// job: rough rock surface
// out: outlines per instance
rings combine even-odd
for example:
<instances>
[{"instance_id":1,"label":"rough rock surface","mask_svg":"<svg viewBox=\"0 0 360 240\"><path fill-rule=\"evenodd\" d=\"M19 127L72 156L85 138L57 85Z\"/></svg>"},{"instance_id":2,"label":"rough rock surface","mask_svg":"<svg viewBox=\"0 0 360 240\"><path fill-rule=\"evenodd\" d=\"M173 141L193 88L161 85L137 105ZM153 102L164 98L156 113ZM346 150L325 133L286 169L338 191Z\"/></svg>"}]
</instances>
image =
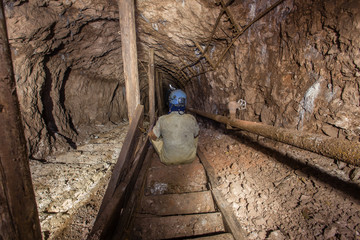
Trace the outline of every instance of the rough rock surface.
<instances>
[{"instance_id":1,"label":"rough rock surface","mask_svg":"<svg viewBox=\"0 0 360 240\"><path fill-rule=\"evenodd\" d=\"M94 221L111 174L111 170L117 160L127 131L128 123L124 123L118 126L98 126L98 132L92 135L92 138L85 141L75 150L64 153L48 156L43 162L37 161L31 161L31 170L40 219L43 236L44 239L84 239L88 232L91 228ZM63 237L64 233L68 236ZM70 229L69 225L73 225Z\"/></svg>"},{"instance_id":2,"label":"rough rock surface","mask_svg":"<svg viewBox=\"0 0 360 240\"><path fill-rule=\"evenodd\" d=\"M24 1L20 3L8 1L5 8L6 12L9 36L12 49L19 98L25 125L25 132L31 157L39 159L56 150L65 150L70 146L75 149L79 128L85 124L103 124L110 121L120 122L126 117L123 86L120 43L120 36L117 32L118 26L118 17L115 16L116 4L110 1ZM88 106L84 108L84 102Z\"/></svg>"},{"instance_id":3,"label":"rough rock surface","mask_svg":"<svg viewBox=\"0 0 360 240\"><path fill-rule=\"evenodd\" d=\"M214 128L207 124L201 124L199 144L208 159L214 168L220 183L218 188L231 206L249 239L358 239L360 235L360 179L351 178L359 169L348 165L334 162L333 160L264 139L258 139L240 132L225 130L220 127ZM50 158L48 164L38 163L32 163L32 168L42 222L42 228L45 239L85 239L93 224L105 190L105 186L109 176L105 172L107 166L111 165L114 160L101 160L117 154L110 152L113 144L123 139L125 132L119 133L127 127L123 126L108 132L96 135L85 145L81 146L83 153L75 151ZM73 161L75 157L89 161L88 165ZM169 172L164 166L162 176ZM56 178L47 172L56 172ZM97 187L90 189L99 179ZM59 164L66 161L67 165Z\"/></svg>"},{"instance_id":4,"label":"rough rock surface","mask_svg":"<svg viewBox=\"0 0 360 240\"><path fill-rule=\"evenodd\" d=\"M261 121L267 124L320 133L330 136L359 141L359 101L360 53L358 48L360 27L359 1L330 1L301 1L286 0L248 28L243 34L239 36L224 57L220 57L235 35L226 14L222 16L212 38L211 33L221 8L213 2L201 0L187 1L163 1L139 0L136 6L140 79L142 102L147 103L147 70L148 48L155 48L156 69L163 71L164 91L168 83L185 88L189 96L189 104L210 112L221 114L227 111L227 101L243 99L247 102L247 110L242 112L240 117L248 120ZM109 122L119 122L126 118L118 12L117 1L64 1L39 0L35 1L6 1L6 14L18 88L30 153L33 158L42 158L52 151L75 146L78 136L77 132L81 126ZM264 1L247 1L234 1L228 8L236 26L241 30L274 2ZM208 54L213 66L219 61L215 71L205 59L195 63L202 52L195 46L197 42L203 48L209 43ZM183 66L196 63L187 68Z\"/></svg>"},{"instance_id":5,"label":"rough rock surface","mask_svg":"<svg viewBox=\"0 0 360 240\"><path fill-rule=\"evenodd\" d=\"M335 163L333 160L323 157L282 144L277 144L269 140L261 139L234 131L217 129L202 129L200 136L200 142L205 151L203 151L214 167L218 175L221 184L218 188L224 195L236 214L249 239L358 239L360 235L360 180L351 180L350 173L359 168Z\"/></svg>"},{"instance_id":6,"label":"rough rock surface","mask_svg":"<svg viewBox=\"0 0 360 240\"><path fill-rule=\"evenodd\" d=\"M360 31L359 18L359 1L284 1L281 5L254 24L234 43L234 47L219 69L213 72L206 73L206 79L200 78L191 82L193 97L201 95L201 104L204 110L222 114L226 111L226 104L231 98L247 100L247 110L241 113L240 117L248 120L261 121L267 124L320 133L325 135L359 141L359 71L358 60L360 55L358 35ZM237 1L229 7L238 23L243 27L267 8L270 4L266 1Z\"/></svg>"},{"instance_id":7,"label":"rough rock surface","mask_svg":"<svg viewBox=\"0 0 360 240\"><path fill-rule=\"evenodd\" d=\"M239 118L261 122L271 125L314 132L359 142L360 68L360 2L356 0L306 0L302 1L286 0L246 30L234 43L224 57L220 57L235 35L225 14L219 21L219 25L210 41L211 33L221 8L211 1L201 0L137 0L138 43L141 97L143 103L147 102L147 70L148 48L153 47L156 53L156 68L163 72L164 91L169 83L185 88L191 106L213 113L226 114L228 101L243 99L247 102L246 109L239 112ZM49 0L19 1L5 0L5 9L19 98L30 156L34 159L50 161L46 156L56 151L80 152L80 142L96 130L96 124L121 123L126 117L126 109L117 0L87 0ZM251 239L359 239L359 169L262 139L246 135L232 137L210 130L203 132L204 144L218 169L223 185L221 189L233 206ZM228 9L241 30L275 1L234 0ZM215 70L205 58L195 63L201 52L196 46L197 41L203 49L209 43L208 56L214 64L221 60ZM56 173L57 169L37 169L34 179L43 177L45 171ZM68 202L48 210L58 209L65 217ZM71 166L82 163L77 157ZM47 208L45 203L40 205L43 211ZM34 187L41 189L43 181ZM36 167L40 162L31 162Z\"/></svg>"}]
</instances>

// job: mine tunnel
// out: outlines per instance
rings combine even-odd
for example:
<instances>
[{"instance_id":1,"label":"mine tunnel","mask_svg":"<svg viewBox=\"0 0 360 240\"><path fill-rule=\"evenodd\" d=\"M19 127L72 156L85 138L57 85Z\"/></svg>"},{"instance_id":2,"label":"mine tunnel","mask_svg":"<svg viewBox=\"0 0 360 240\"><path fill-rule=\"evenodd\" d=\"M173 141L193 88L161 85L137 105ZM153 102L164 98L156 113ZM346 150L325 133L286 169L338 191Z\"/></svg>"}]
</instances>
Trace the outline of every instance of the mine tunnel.
<instances>
[{"instance_id":1,"label":"mine tunnel","mask_svg":"<svg viewBox=\"0 0 360 240\"><path fill-rule=\"evenodd\" d=\"M0 206L1 210L0 239L288 239L360 239L360 1L356 0L160 0L58 0L2 0L0 16L1 23L0 150ZM160 116L168 114L168 96L172 89L182 89L187 95L187 113L195 116L200 128L197 159L194 163L175 166L161 165L146 135ZM190 186L201 186L195 190L184 190L186 201L179 204L177 197L156 207L156 193L173 197L181 187L171 185L179 172L183 174ZM196 204L197 214L172 211ZM204 198L214 199L209 206Z\"/></svg>"}]
</instances>

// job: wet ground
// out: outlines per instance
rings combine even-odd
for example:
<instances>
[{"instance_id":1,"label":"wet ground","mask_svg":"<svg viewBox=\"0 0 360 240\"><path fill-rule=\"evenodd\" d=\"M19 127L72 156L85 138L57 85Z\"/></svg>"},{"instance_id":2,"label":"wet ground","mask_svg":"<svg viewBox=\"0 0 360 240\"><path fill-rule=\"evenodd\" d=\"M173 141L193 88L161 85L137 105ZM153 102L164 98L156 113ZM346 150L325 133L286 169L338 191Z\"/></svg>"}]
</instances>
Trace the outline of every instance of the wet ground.
<instances>
[{"instance_id":1,"label":"wet ground","mask_svg":"<svg viewBox=\"0 0 360 240\"><path fill-rule=\"evenodd\" d=\"M232 207L249 239L360 239L360 182L359 169L309 152L238 131L227 130L222 127L209 129L202 126L200 136L199 146L216 170L221 184L218 188ZM125 124L113 129L104 129L97 134L92 135L92 139L85 142L75 150L49 158L46 163L31 161L31 168L39 209L42 228L46 239L85 239L92 226L110 175L110 170L117 158L128 126Z\"/></svg>"}]
</instances>

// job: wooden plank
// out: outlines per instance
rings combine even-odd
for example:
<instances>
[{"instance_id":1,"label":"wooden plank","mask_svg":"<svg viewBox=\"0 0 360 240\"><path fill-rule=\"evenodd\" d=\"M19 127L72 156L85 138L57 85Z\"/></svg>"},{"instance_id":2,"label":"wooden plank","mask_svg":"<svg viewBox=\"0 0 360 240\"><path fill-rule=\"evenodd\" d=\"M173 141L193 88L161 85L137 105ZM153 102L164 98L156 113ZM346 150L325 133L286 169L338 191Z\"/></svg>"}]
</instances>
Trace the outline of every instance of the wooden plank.
<instances>
[{"instance_id":1,"label":"wooden plank","mask_svg":"<svg viewBox=\"0 0 360 240\"><path fill-rule=\"evenodd\" d=\"M154 156L151 163L151 167L163 167L168 166L166 165L160 161L160 159L158 155L157 155L155 156ZM196 157L192 163L200 163L200 161L198 157Z\"/></svg>"},{"instance_id":2,"label":"wooden plank","mask_svg":"<svg viewBox=\"0 0 360 240\"><path fill-rule=\"evenodd\" d=\"M148 137L147 137L142 147L137 153L130 171L126 176L126 178L117 186L113 195L109 200L103 211L97 216L96 220L92 229L87 239L90 240L99 239L103 239L110 236L114 230L113 228L116 226L116 217L120 216L120 211L127 203L131 195L131 191L135 184L143 162L148 149L149 143Z\"/></svg>"},{"instance_id":3,"label":"wooden plank","mask_svg":"<svg viewBox=\"0 0 360 240\"><path fill-rule=\"evenodd\" d=\"M196 46L199 50L200 51L201 51L203 55L206 59L213 69L215 69L215 66L210 57L207 52L206 54L203 49L198 42L194 41L194 42Z\"/></svg>"},{"instance_id":4,"label":"wooden plank","mask_svg":"<svg viewBox=\"0 0 360 240\"><path fill-rule=\"evenodd\" d=\"M216 203L219 208L223 214L225 222L230 231L233 235L236 240L245 240L246 238L246 234L239 222L234 214L234 212L231 207L222 195L220 191L216 189L212 189L213 196Z\"/></svg>"},{"instance_id":5,"label":"wooden plank","mask_svg":"<svg viewBox=\"0 0 360 240\"><path fill-rule=\"evenodd\" d=\"M149 169L149 171L145 191L145 195L156 195L178 193L184 193L189 192L202 191L207 190L207 180L204 168L203 168L202 164L191 163L193 164L169 166L153 167Z\"/></svg>"},{"instance_id":6,"label":"wooden plank","mask_svg":"<svg viewBox=\"0 0 360 240\"><path fill-rule=\"evenodd\" d=\"M124 239L124 234L129 230L131 223L133 219L133 214L135 210L135 207L140 205L142 190L144 186L146 179L145 177L148 169L151 163L151 160L154 155L157 155L154 149L151 145L148 150L141 169L136 181L135 186L131 194L131 196L127 204L121 212L115 231L112 237L113 240L120 239Z\"/></svg>"},{"instance_id":7,"label":"wooden plank","mask_svg":"<svg viewBox=\"0 0 360 240\"><path fill-rule=\"evenodd\" d=\"M142 121L144 108L141 104L137 108L135 116L132 123L131 123L123 144L121 151L116 164L115 164L112 175L110 180L101 205L99 212L100 215L108 203L113 194L121 176L122 171L125 163L130 161L130 159L133 154L135 150L136 142L138 140L137 137L140 133L139 128L138 128Z\"/></svg>"},{"instance_id":8,"label":"wooden plank","mask_svg":"<svg viewBox=\"0 0 360 240\"><path fill-rule=\"evenodd\" d=\"M210 236L194 238L190 238L192 239L205 240L234 240L234 238L231 233L225 233L221 234L218 234Z\"/></svg>"},{"instance_id":9,"label":"wooden plank","mask_svg":"<svg viewBox=\"0 0 360 240\"><path fill-rule=\"evenodd\" d=\"M220 0L220 3L223 11L225 11L227 16L228 16L229 19L231 24L235 29L235 30L234 34L238 34L241 30L240 26L237 23L234 19L234 18L231 12L227 7L223 0Z\"/></svg>"},{"instance_id":10,"label":"wooden plank","mask_svg":"<svg viewBox=\"0 0 360 240\"><path fill-rule=\"evenodd\" d=\"M161 88L162 88L161 81L160 71L156 71L156 94L157 98L158 112L160 116L163 115L163 107L164 109L163 98Z\"/></svg>"},{"instance_id":11,"label":"wooden plank","mask_svg":"<svg viewBox=\"0 0 360 240\"><path fill-rule=\"evenodd\" d=\"M197 154L199 158L200 161L203 165L206 170L206 173L210 181L212 187L214 188L221 184L218 181L215 169L212 166L205 156L203 152L204 151L202 147L199 146L197 150Z\"/></svg>"},{"instance_id":12,"label":"wooden plank","mask_svg":"<svg viewBox=\"0 0 360 240\"><path fill-rule=\"evenodd\" d=\"M165 108L166 100L164 99L163 86L164 82L163 81L163 76L164 72L160 71L158 73L158 78L160 90L160 97L162 100L162 113L160 114L165 114L167 113L167 109L166 111Z\"/></svg>"},{"instance_id":13,"label":"wooden plank","mask_svg":"<svg viewBox=\"0 0 360 240\"><path fill-rule=\"evenodd\" d=\"M192 67L190 67L188 68L190 72L194 75L196 75L197 74ZM187 61L186 63L185 60L180 57L181 62L184 64L185 67L187 65ZM179 70L183 71L180 69L179 69Z\"/></svg>"},{"instance_id":14,"label":"wooden plank","mask_svg":"<svg viewBox=\"0 0 360 240\"><path fill-rule=\"evenodd\" d=\"M140 217L136 218L134 226L134 232L137 238L134 239L170 239L200 235L226 231L225 230L221 214L222 213L215 213L202 214L186 215L174 216L160 217Z\"/></svg>"},{"instance_id":15,"label":"wooden plank","mask_svg":"<svg viewBox=\"0 0 360 240\"><path fill-rule=\"evenodd\" d=\"M144 196L142 199L140 212L143 214L151 214L159 216L172 215L178 215L200 213L215 212L215 208L213 199L210 191L204 191L202 192L198 192L179 194L154 195Z\"/></svg>"},{"instance_id":16,"label":"wooden plank","mask_svg":"<svg viewBox=\"0 0 360 240\"><path fill-rule=\"evenodd\" d=\"M9 48L5 18L2 1L0 1L0 100L0 239L41 239L41 235L39 219L31 177L27 149L21 120L21 116L18 99L16 92L16 84L12 65L10 48Z\"/></svg>"},{"instance_id":17,"label":"wooden plank","mask_svg":"<svg viewBox=\"0 0 360 240\"><path fill-rule=\"evenodd\" d=\"M149 54L148 76L149 80L149 111L150 127L155 121L155 73L154 54L154 49L150 47Z\"/></svg>"},{"instance_id":18,"label":"wooden plank","mask_svg":"<svg viewBox=\"0 0 360 240\"><path fill-rule=\"evenodd\" d=\"M216 173L210 162L208 160L203 153L203 151L200 147L198 150L198 155L200 159L206 170L207 175L210 182L213 188L212 189L213 196L216 203L218 207L221 211L223 214L226 225L236 240L242 240L246 239L246 234L236 217L231 207L225 199L221 194L221 192L214 187L219 186L219 182L218 182Z\"/></svg>"},{"instance_id":19,"label":"wooden plank","mask_svg":"<svg viewBox=\"0 0 360 240\"><path fill-rule=\"evenodd\" d=\"M135 114L136 108L140 103L140 91L138 73L138 68L137 49L136 40L135 17L135 1L123 0L119 0L119 15L121 36L122 54L125 82L126 91L126 95L128 110L128 116L130 124Z\"/></svg>"}]
</instances>

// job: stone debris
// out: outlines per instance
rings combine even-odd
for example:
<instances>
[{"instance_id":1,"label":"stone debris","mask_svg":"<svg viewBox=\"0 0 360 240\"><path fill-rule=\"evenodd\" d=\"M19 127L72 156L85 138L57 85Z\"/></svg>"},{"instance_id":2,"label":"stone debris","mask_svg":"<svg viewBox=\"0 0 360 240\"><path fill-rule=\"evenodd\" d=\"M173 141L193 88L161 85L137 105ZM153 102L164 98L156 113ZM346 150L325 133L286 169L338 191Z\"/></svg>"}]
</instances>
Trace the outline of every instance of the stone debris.
<instances>
[{"instance_id":1,"label":"stone debris","mask_svg":"<svg viewBox=\"0 0 360 240\"><path fill-rule=\"evenodd\" d=\"M103 195L113 167L120 153L121 147L127 132L128 123L124 123L110 129L104 127L103 132L93 135L92 139L88 140L74 150L47 157L45 162L35 161L30 161L30 165L32 177L43 235L43 239L64 239L61 231L69 225L75 224L80 227L80 231L72 231L66 238L71 237L73 239L84 239L78 235L87 234L92 225L92 221L96 216ZM93 209L84 210L81 216L77 216L79 209L86 207ZM96 192L98 193L96 202L91 199Z\"/></svg>"},{"instance_id":2,"label":"stone debris","mask_svg":"<svg viewBox=\"0 0 360 240\"><path fill-rule=\"evenodd\" d=\"M205 154L213 166L219 177L220 185L216 188L220 190L232 207L242 226L247 233L248 239L272 239L276 240L289 239L358 239L360 230L360 207L358 191L360 184L350 180L352 176L356 176L357 171L343 165L341 170L333 161L321 156L280 144L276 144L268 140L260 140L258 144L251 136L233 133L226 130L227 136L222 130L202 129L200 135L200 146L206 149Z\"/></svg>"}]
</instances>

